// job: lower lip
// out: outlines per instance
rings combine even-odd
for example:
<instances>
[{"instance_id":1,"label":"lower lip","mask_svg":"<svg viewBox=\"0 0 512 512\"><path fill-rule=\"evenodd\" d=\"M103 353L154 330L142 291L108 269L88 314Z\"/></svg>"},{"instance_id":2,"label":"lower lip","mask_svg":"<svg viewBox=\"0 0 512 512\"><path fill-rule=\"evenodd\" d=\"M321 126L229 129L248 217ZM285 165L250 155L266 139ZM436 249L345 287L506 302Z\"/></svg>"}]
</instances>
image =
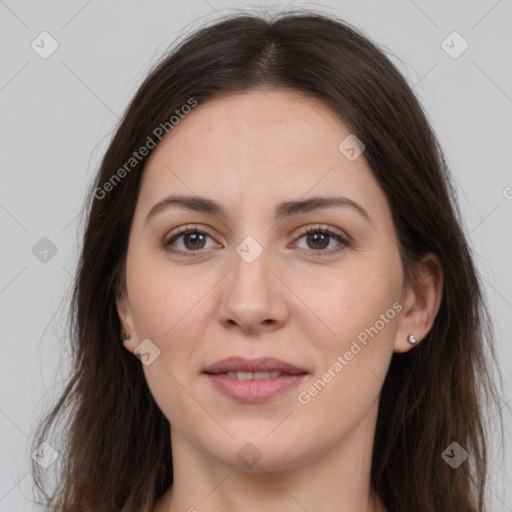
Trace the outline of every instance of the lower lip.
<instances>
[{"instance_id":1,"label":"lower lip","mask_svg":"<svg viewBox=\"0 0 512 512\"><path fill-rule=\"evenodd\" d=\"M263 402L298 385L306 374L299 374L295 375L289 374L284 374L278 377L259 380L239 380L229 377L225 374L206 374L212 383L220 392L229 397L242 402Z\"/></svg>"}]
</instances>

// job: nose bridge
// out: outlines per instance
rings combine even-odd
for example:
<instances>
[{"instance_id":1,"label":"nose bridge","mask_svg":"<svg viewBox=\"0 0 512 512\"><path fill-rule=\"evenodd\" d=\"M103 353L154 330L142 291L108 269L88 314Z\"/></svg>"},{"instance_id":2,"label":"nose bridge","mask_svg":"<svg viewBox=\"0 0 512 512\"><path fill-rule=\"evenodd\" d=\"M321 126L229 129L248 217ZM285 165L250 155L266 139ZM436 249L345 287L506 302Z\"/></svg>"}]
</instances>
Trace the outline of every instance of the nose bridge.
<instances>
[{"instance_id":1,"label":"nose bridge","mask_svg":"<svg viewBox=\"0 0 512 512\"><path fill-rule=\"evenodd\" d=\"M247 236L236 246L233 258L234 271L233 276L234 292L238 293L243 300L247 302L251 302L251 295L254 302L264 299L269 299L271 283L269 281L269 275L270 271L268 267L272 265L270 255L271 252L269 246L265 247L255 237L251 236Z\"/></svg>"},{"instance_id":2,"label":"nose bridge","mask_svg":"<svg viewBox=\"0 0 512 512\"><path fill-rule=\"evenodd\" d=\"M256 329L258 325L280 324L285 320L287 309L284 298L279 290L280 283L271 270L273 266L270 248L266 247L252 236L247 236L236 247L232 257L233 270L223 290L221 302L221 321L231 323L235 322L245 329L250 330Z\"/></svg>"}]
</instances>

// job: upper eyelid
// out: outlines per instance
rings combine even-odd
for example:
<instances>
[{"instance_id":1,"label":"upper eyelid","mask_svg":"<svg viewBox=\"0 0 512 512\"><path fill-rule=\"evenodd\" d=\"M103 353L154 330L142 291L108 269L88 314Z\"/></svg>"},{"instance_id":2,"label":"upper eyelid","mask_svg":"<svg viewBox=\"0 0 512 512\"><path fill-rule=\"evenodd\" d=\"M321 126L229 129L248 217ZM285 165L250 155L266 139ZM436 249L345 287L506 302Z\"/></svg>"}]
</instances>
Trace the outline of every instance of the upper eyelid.
<instances>
[{"instance_id":1,"label":"upper eyelid","mask_svg":"<svg viewBox=\"0 0 512 512\"><path fill-rule=\"evenodd\" d=\"M351 242L352 238L343 231L342 232L337 228L322 224L310 225L301 226L299 233L295 235L294 241L299 239L306 235L312 231L325 232L328 236L341 238L340 243L347 245ZM188 224L184 227L178 228L178 230L173 232L164 238L165 245L170 245L171 241L185 235L188 232L196 232L208 236L213 239L216 238L208 232L208 229L204 229L197 225L193 224ZM199 250L197 251L189 251L192 252L200 252ZM315 251L319 253L323 251Z\"/></svg>"},{"instance_id":2,"label":"upper eyelid","mask_svg":"<svg viewBox=\"0 0 512 512\"><path fill-rule=\"evenodd\" d=\"M299 232L296 236L301 236L313 229L320 231L330 231L333 235L338 235L344 238L350 239L350 236L344 231L338 228L332 227L326 224L308 224L299 228ZM187 231L199 232L207 235L213 238L215 237L208 230L212 228L202 228L201 226L194 224L188 224L183 227L177 228L176 230L172 230L164 237L168 239L179 235L186 234Z\"/></svg>"}]
</instances>

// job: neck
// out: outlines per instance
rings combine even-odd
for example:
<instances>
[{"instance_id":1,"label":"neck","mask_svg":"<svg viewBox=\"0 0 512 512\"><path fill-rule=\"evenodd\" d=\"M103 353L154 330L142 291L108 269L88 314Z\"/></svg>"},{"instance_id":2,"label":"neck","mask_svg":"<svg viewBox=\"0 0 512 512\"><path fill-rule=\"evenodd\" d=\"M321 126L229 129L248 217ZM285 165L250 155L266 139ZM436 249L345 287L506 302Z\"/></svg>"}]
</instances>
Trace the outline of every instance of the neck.
<instances>
[{"instance_id":1,"label":"neck","mask_svg":"<svg viewBox=\"0 0 512 512\"><path fill-rule=\"evenodd\" d=\"M175 468L173 485L159 502L155 512L198 512L205 510L212 512L258 512L262 510L277 510L284 512L313 510L321 512L387 512L382 502L373 492L370 483L371 457L371 448L363 444L366 437L356 432L333 445L326 448L325 453L315 455L315 459L308 458L306 462L284 470L240 470L227 465L198 451L177 432L172 430L173 459Z\"/></svg>"}]
</instances>

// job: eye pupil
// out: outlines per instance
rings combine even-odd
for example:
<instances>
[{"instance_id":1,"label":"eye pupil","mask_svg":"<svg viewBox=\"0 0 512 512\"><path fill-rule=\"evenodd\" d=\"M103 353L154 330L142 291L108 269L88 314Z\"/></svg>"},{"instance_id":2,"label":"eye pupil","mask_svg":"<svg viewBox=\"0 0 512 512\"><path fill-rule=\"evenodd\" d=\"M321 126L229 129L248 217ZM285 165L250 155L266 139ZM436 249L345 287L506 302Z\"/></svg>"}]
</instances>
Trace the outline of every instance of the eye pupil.
<instances>
[{"instance_id":1,"label":"eye pupil","mask_svg":"<svg viewBox=\"0 0 512 512\"><path fill-rule=\"evenodd\" d=\"M195 232L197 233L185 234L184 236L185 244L189 249L191 248L193 249L202 248L201 242L203 242L203 246L204 244L204 237L202 234ZM193 247L188 247L188 243L186 242L190 242L191 240L192 246Z\"/></svg>"},{"instance_id":2,"label":"eye pupil","mask_svg":"<svg viewBox=\"0 0 512 512\"><path fill-rule=\"evenodd\" d=\"M325 248L328 244L329 243L325 243L328 238L329 237L325 234L319 233L315 233L311 235L309 235L309 239L313 241L313 245L317 246L315 247L317 248L321 248L321 249ZM324 242L323 244L321 243Z\"/></svg>"}]
</instances>

